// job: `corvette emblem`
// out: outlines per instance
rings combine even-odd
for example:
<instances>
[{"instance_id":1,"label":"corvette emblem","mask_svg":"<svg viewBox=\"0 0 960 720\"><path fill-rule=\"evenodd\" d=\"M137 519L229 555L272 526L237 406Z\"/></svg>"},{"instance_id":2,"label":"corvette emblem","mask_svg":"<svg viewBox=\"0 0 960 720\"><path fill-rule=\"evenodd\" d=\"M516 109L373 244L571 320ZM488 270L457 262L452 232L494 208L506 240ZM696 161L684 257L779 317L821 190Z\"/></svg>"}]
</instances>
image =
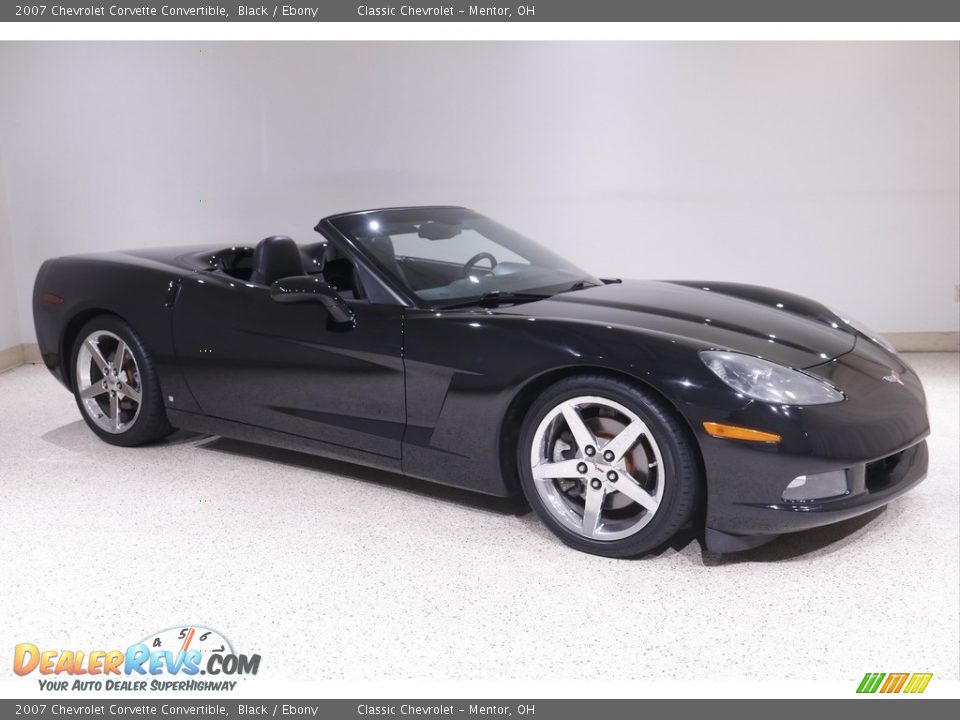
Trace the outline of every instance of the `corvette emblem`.
<instances>
[{"instance_id":1,"label":"corvette emblem","mask_svg":"<svg viewBox=\"0 0 960 720\"><path fill-rule=\"evenodd\" d=\"M882 380L892 383L897 383L901 385L905 385L899 373L891 369L890 374L883 377Z\"/></svg>"}]
</instances>

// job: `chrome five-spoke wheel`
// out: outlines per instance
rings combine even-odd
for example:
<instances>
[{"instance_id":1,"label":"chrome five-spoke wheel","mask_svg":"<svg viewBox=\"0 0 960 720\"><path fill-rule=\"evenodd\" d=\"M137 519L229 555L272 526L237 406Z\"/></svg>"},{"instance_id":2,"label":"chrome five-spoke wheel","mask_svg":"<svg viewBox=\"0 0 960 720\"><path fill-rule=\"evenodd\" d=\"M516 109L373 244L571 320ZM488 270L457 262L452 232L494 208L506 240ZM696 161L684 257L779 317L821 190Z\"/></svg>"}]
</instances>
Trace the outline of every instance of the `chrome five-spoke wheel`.
<instances>
[{"instance_id":1,"label":"chrome five-spoke wheel","mask_svg":"<svg viewBox=\"0 0 960 720\"><path fill-rule=\"evenodd\" d=\"M76 363L76 387L83 410L94 424L107 433L116 434L124 433L135 424L140 413L142 400L142 389L140 369L133 353L126 343L117 335L105 330L97 330L86 336L79 347Z\"/></svg>"},{"instance_id":2,"label":"chrome five-spoke wheel","mask_svg":"<svg viewBox=\"0 0 960 720\"><path fill-rule=\"evenodd\" d=\"M531 471L537 492L547 510L563 526L585 538L602 541L618 540L632 536L650 523L660 508L665 486L662 454L656 439L645 422L634 412L621 403L599 396L585 395L564 400L548 411L535 430L530 452Z\"/></svg>"},{"instance_id":3,"label":"chrome five-spoke wheel","mask_svg":"<svg viewBox=\"0 0 960 720\"><path fill-rule=\"evenodd\" d=\"M521 488L532 509L561 541L579 550L609 557L628 557L665 549L681 528L690 523L701 501L701 462L683 418L655 392L627 379L585 373L564 378L541 390L524 415L516 450Z\"/></svg>"}]
</instances>

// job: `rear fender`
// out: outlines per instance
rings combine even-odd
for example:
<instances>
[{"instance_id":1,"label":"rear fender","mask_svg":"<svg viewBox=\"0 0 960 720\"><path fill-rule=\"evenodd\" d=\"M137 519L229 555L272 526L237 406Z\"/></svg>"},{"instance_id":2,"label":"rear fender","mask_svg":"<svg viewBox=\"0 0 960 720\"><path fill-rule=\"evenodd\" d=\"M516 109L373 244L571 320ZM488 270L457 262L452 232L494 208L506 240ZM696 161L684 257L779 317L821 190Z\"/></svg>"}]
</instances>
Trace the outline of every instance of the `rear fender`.
<instances>
[{"instance_id":1,"label":"rear fender","mask_svg":"<svg viewBox=\"0 0 960 720\"><path fill-rule=\"evenodd\" d=\"M34 321L41 357L46 366L65 387L72 389L72 351L79 331L85 322L96 315L105 313L115 315L129 324L140 338L156 366L165 402L171 397L182 397L185 406L177 405L179 409L192 410L195 406L182 378L172 341L172 316L171 289L177 285L183 273L179 273L167 266L148 264L126 264L120 259L89 257L66 257L46 261L39 270L33 292Z\"/></svg>"}]
</instances>

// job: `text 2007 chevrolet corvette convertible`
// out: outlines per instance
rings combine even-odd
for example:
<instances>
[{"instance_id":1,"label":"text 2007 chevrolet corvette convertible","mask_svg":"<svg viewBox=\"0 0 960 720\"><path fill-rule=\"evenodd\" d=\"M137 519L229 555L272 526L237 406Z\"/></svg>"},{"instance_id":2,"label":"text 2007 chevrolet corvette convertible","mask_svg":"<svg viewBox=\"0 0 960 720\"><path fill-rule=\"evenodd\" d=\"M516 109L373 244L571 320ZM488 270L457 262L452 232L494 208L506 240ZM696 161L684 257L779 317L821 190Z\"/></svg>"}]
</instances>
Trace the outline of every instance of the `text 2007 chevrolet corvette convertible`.
<instances>
[{"instance_id":1,"label":"text 2007 chevrolet corvette convertible","mask_svg":"<svg viewBox=\"0 0 960 720\"><path fill-rule=\"evenodd\" d=\"M411 207L348 213L324 218L316 227L323 240L302 246L285 237L269 237L253 247L169 248L56 258L41 265L34 291L34 318L44 363L73 394L90 429L108 443L131 446L156 440L179 428L260 442L343 459L494 495L523 493L537 514L563 541L580 550L610 556L637 555L659 548L689 521L704 518L706 546L722 553L754 546L773 535L846 519L885 504L920 481L926 473L928 422L921 380L882 338L816 302L777 290L741 284L603 280L591 276L535 243L475 212L459 207Z\"/></svg>"}]
</instances>

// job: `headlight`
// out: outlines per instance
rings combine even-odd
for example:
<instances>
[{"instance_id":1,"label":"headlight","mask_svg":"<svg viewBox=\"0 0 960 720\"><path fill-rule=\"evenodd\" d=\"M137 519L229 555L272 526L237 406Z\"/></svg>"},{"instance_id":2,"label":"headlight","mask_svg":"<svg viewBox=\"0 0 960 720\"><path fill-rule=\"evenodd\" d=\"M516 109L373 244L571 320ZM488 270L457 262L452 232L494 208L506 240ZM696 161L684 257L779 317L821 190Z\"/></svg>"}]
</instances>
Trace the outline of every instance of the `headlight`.
<instances>
[{"instance_id":1,"label":"headlight","mask_svg":"<svg viewBox=\"0 0 960 720\"><path fill-rule=\"evenodd\" d=\"M848 315L836 311L831 309L831 311L840 318L842 322L848 326L853 330L865 336L892 354L897 354L896 350L891 343L878 333L859 321L853 319Z\"/></svg>"},{"instance_id":2,"label":"headlight","mask_svg":"<svg viewBox=\"0 0 960 720\"><path fill-rule=\"evenodd\" d=\"M727 385L736 391L748 397L770 403L789 405L817 405L838 402L845 399L843 393L825 382L803 372L775 363L748 355L738 353L717 351L705 351L700 353L700 357L709 369L713 372Z\"/></svg>"}]
</instances>

